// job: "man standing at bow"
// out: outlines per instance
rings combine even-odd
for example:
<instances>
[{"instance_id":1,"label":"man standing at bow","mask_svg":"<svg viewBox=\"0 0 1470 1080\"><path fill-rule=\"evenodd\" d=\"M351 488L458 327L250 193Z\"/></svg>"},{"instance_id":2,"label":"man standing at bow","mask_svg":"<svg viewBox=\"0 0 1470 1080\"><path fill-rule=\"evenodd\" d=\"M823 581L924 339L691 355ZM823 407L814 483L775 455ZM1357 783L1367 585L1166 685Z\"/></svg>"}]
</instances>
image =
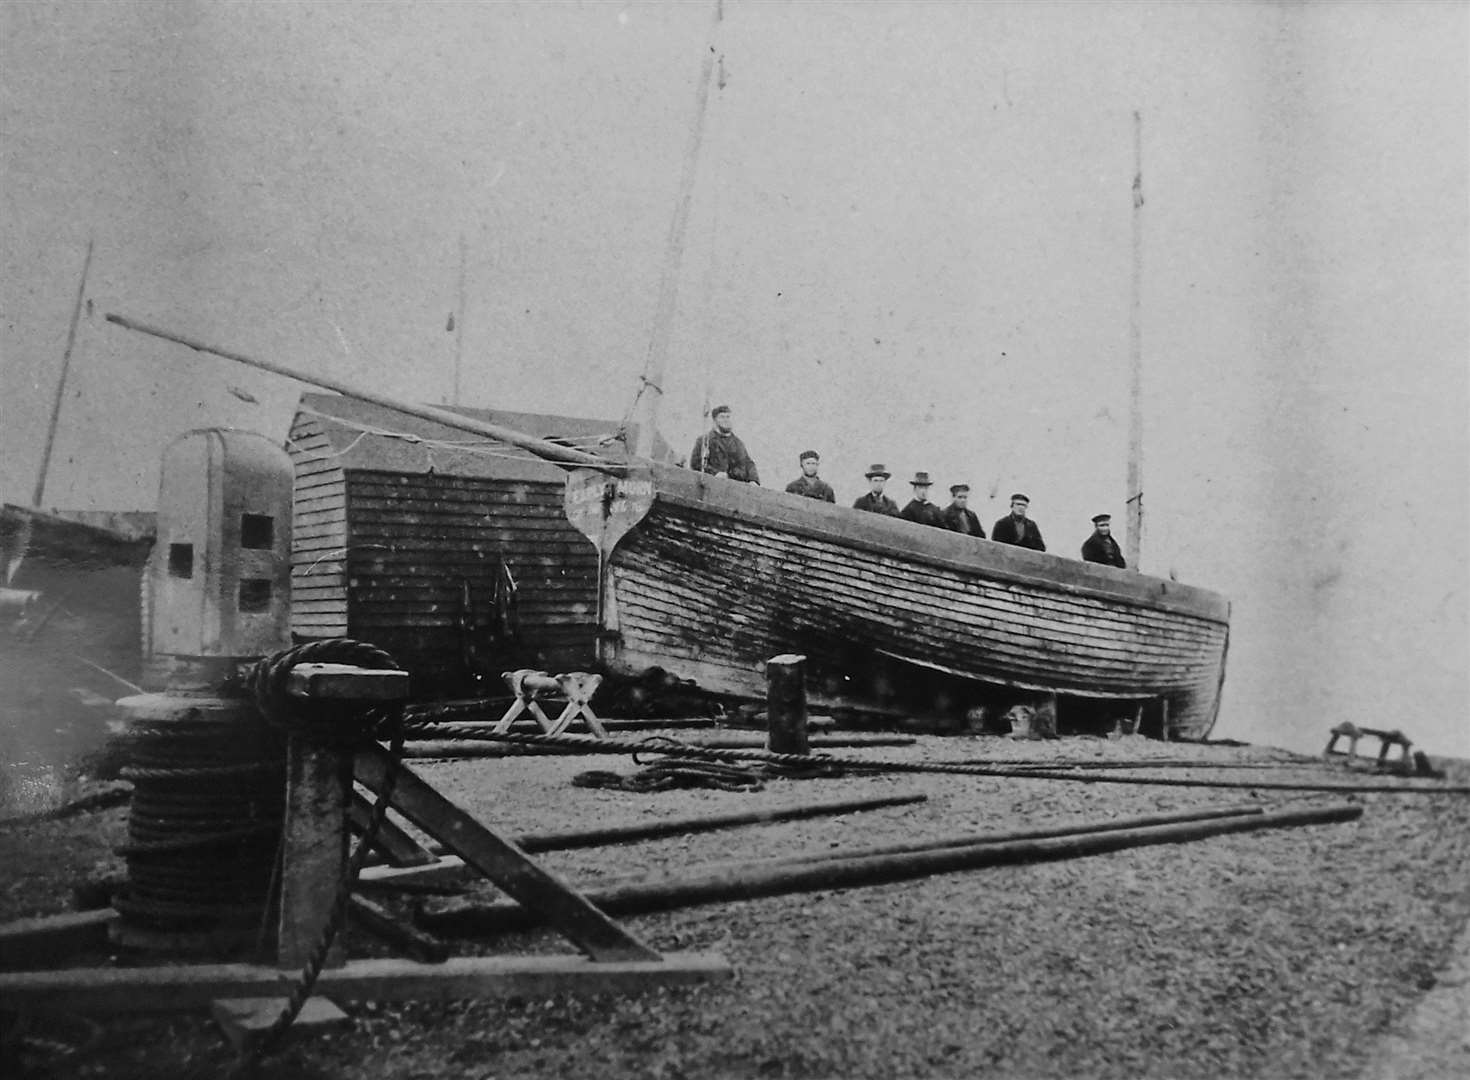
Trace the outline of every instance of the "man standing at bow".
<instances>
[{"instance_id":1,"label":"man standing at bow","mask_svg":"<svg viewBox=\"0 0 1470 1080\"><path fill-rule=\"evenodd\" d=\"M1098 514L1091 519L1094 525L1094 532L1082 545L1081 553L1084 561L1126 568L1126 562L1117 543L1110 535L1110 527L1111 516L1107 514Z\"/></svg>"},{"instance_id":2,"label":"man standing at bow","mask_svg":"<svg viewBox=\"0 0 1470 1080\"><path fill-rule=\"evenodd\" d=\"M689 467L697 471L735 480L755 484L760 482L756 466L739 437L733 434L733 421L730 405L720 405L710 413L716 427L696 440L689 459Z\"/></svg>"},{"instance_id":3,"label":"man standing at bow","mask_svg":"<svg viewBox=\"0 0 1470 1080\"><path fill-rule=\"evenodd\" d=\"M899 508L892 499L883 494L885 482L892 475L883 464L873 464L865 474L870 484L870 491L853 502L854 508L890 516L899 516Z\"/></svg>"},{"instance_id":4,"label":"man standing at bow","mask_svg":"<svg viewBox=\"0 0 1470 1080\"><path fill-rule=\"evenodd\" d=\"M799 459L802 475L788 484L785 489L788 493L835 503L835 494L831 486L817 476L820 463L820 456L816 450L808 450L801 453Z\"/></svg>"},{"instance_id":5,"label":"man standing at bow","mask_svg":"<svg viewBox=\"0 0 1470 1080\"><path fill-rule=\"evenodd\" d=\"M1029 498L1024 494L1016 493L1011 496L1011 513L997 521L992 527L991 540L1045 552L1046 548L1038 526L1027 517Z\"/></svg>"},{"instance_id":6,"label":"man standing at bow","mask_svg":"<svg viewBox=\"0 0 1470 1080\"><path fill-rule=\"evenodd\" d=\"M918 471L911 482L915 496L903 509L900 516L907 520L922 524L943 528L947 528L943 512L929 500L929 492L932 482L927 472Z\"/></svg>"},{"instance_id":7,"label":"man standing at bow","mask_svg":"<svg viewBox=\"0 0 1470 1080\"><path fill-rule=\"evenodd\" d=\"M969 485L963 484L951 485L952 502L943 512L946 526L951 530L984 539L986 535L981 526L975 513L968 509Z\"/></svg>"}]
</instances>

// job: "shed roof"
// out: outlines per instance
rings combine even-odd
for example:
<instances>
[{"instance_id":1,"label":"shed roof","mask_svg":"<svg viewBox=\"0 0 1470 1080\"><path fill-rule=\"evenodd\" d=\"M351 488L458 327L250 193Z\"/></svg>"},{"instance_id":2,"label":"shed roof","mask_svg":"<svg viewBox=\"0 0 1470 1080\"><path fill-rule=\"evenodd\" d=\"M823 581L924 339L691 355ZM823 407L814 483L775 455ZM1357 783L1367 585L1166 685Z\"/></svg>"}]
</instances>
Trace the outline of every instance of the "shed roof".
<instances>
[{"instance_id":1,"label":"shed roof","mask_svg":"<svg viewBox=\"0 0 1470 1080\"><path fill-rule=\"evenodd\" d=\"M387 407L336 394L303 393L298 406L293 433L308 425L316 427L328 440L328 449L296 450L310 457L333 458L344 471L370 471L557 482L565 478L565 470L516 447ZM444 410L538 437L563 441L578 448L614 459L627 457L627 444L636 443L637 424L626 426L626 444L619 436L621 421L437 405ZM670 447L656 433L654 441L654 459L664 461L673 459Z\"/></svg>"}]
</instances>

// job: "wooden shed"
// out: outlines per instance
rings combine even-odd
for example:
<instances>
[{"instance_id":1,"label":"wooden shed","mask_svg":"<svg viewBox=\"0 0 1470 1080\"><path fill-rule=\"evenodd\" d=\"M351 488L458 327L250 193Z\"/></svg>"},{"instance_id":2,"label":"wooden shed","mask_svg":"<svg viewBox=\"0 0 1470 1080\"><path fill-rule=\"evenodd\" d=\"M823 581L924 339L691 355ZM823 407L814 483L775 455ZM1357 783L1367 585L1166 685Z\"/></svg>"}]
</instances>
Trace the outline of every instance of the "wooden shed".
<instances>
[{"instance_id":1,"label":"wooden shed","mask_svg":"<svg viewBox=\"0 0 1470 1080\"><path fill-rule=\"evenodd\" d=\"M300 640L345 636L370 642L390 651L415 676L415 694L434 698L503 693L499 672L523 666L558 672L589 669L593 665L597 610L597 555L592 543L570 526L563 512L564 470L519 449L374 404L329 394L304 394L292 426L289 448L295 464L292 631ZM469 417L617 457L624 456L618 422L491 410L455 409Z\"/></svg>"}]
</instances>

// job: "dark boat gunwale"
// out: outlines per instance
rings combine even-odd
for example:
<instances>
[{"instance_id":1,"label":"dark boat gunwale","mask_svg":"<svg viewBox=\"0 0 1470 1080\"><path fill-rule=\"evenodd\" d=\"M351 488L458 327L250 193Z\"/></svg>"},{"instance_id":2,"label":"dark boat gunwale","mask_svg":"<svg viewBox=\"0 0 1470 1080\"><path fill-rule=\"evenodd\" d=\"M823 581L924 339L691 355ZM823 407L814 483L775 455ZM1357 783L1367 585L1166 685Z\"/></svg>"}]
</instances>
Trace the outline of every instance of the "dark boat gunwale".
<instances>
[{"instance_id":1,"label":"dark boat gunwale","mask_svg":"<svg viewBox=\"0 0 1470 1080\"><path fill-rule=\"evenodd\" d=\"M906 559L951 571L1063 594L1109 600L1229 625L1230 601L1207 589L1141 574L962 535L903 520L782 493L673 466L654 464L644 465L654 476L657 499L682 507L767 522L786 531L841 545Z\"/></svg>"}]
</instances>

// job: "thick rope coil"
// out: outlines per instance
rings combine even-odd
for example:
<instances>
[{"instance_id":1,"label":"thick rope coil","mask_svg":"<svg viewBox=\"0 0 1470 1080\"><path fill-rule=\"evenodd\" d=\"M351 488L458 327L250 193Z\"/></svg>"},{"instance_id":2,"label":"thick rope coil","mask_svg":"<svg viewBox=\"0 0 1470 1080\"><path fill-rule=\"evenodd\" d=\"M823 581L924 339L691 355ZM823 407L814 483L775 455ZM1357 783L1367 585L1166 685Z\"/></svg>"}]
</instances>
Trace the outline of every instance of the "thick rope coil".
<instances>
[{"instance_id":1,"label":"thick rope coil","mask_svg":"<svg viewBox=\"0 0 1470 1080\"><path fill-rule=\"evenodd\" d=\"M366 710L356 703L307 702L290 695L287 687L291 670L300 663L338 663L372 669L402 670L386 651L367 643L342 637L307 643L263 659L255 664L246 677L246 684L267 723L284 728L318 745L339 746L344 742L353 746L370 735L373 727L381 718L380 709Z\"/></svg>"}]
</instances>

